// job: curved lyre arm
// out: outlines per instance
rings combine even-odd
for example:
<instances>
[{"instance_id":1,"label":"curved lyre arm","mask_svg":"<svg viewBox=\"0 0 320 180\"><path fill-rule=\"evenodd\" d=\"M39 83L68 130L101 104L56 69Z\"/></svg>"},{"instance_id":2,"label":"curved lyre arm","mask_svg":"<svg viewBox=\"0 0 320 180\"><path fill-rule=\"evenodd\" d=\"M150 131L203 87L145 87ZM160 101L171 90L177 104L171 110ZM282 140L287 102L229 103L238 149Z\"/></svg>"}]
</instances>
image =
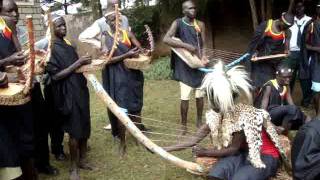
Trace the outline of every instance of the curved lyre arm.
<instances>
[{"instance_id":1,"label":"curved lyre arm","mask_svg":"<svg viewBox=\"0 0 320 180\"><path fill-rule=\"evenodd\" d=\"M49 9L44 13L47 15L48 23L48 28L47 32L46 37L48 40L48 46L44 62L44 65L46 65L47 61L48 63L51 57L51 52L54 41L54 36L55 38L54 34L52 18L50 9Z\"/></svg>"},{"instance_id":2,"label":"curved lyre arm","mask_svg":"<svg viewBox=\"0 0 320 180\"><path fill-rule=\"evenodd\" d=\"M33 79L35 64L35 54L34 45L35 41L33 27L32 17L33 16L30 15L26 16L27 24L28 37L29 47L29 52L28 69L28 73L26 79L26 83L23 92L24 94L28 94L32 87Z\"/></svg>"},{"instance_id":3,"label":"curved lyre arm","mask_svg":"<svg viewBox=\"0 0 320 180\"><path fill-rule=\"evenodd\" d=\"M118 39L120 31L119 26L120 28L120 16L118 4L113 5L115 6L115 14L116 18L115 23L115 30L114 34L113 39L114 40L113 45L110 52L109 53L107 60L108 61L112 58L115 51L117 47Z\"/></svg>"},{"instance_id":4,"label":"curved lyre arm","mask_svg":"<svg viewBox=\"0 0 320 180\"><path fill-rule=\"evenodd\" d=\"M144 25L145 29L145 33L147 34L148 38L147 37L149 44L149 48L151 49L147 49L150 51L151 54L155 49L155 46L153 34L149 26L148 25Z\"/></svg>"},{"instance_id":5,"label":"curved lyre arm","mask_svg":"<svg viewBox=\"0 0 320 180\"><path fill-rule=\"evenodd\" d=\"M103 88L97 79L93 74L84 73L84 75L87 79L92 85L96 93L104 102L111 111L123 124L132 135L146 147L166 160L170 162L179 167L184 168L190 171L191 172L198 174L203 174L206 170L198 164L191 162L183 160L165 151L165 150L154 143L143 134L135 125L130 119L119 107L112 99L108 94Z\"/></svg>"},{"instance_id":6,"label":"curved lyre arm","mask_svg":"<svg viewBox=\"0 0 320 180\"><path fill-rule=\"evenodd\" d=\"M115 4L115 13L116 17L115 26L115 31L113 37L114 41L111 49L108 55L106 60L104 59L93 61L91 64L85 65L76 70L77 73L92 72L100 70L104 68L106 64L110 61L117 47L118 42L118 38L120 30L119 28L120 24L120 15L119 11L118 4ZM103 42L102 39L101 41Z\"/></svg>"}]
</instances>

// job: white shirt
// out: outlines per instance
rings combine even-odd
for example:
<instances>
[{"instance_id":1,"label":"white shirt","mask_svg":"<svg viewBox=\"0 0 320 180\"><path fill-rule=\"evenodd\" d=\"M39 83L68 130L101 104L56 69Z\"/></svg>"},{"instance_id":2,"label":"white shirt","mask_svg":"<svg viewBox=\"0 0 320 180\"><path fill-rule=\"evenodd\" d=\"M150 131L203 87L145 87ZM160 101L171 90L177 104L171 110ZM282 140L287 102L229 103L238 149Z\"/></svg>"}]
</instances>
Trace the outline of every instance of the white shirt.
<instances>
[{"instance_id":1,"label":"white shirt","mask_svg":"<svg viewBox=\"0 0 320 180\"><path fill-rule=\"evenodd\" d=\"M298 19L295 15L294 19L294 23L290 28L291 33L290 44L290 51L300 51L300 47L297 44L298 35L298 31L302 32L300 33L302 34L306 24L311 20L311 17L305 15L300 19ZM298 24L299 25L301 25L299 30Z\"/></svg>"},{"instance_id":2,"label":"white shirt","mask_svg":"<svg viewBox=\"0 0 320 180\"><path fill-rule=\"evenodd\" d=\"M90 44L94 46L99 49L101 48L101 33L105 31L110 31L110 27L106 22L105 17L102 17L94 22L91 26L84 30L79 36L79 41L82 42ZM129 30L129 25L127 17L123 15L121 15L121 28L124 30Z\"/></svg>"}]
</instances>

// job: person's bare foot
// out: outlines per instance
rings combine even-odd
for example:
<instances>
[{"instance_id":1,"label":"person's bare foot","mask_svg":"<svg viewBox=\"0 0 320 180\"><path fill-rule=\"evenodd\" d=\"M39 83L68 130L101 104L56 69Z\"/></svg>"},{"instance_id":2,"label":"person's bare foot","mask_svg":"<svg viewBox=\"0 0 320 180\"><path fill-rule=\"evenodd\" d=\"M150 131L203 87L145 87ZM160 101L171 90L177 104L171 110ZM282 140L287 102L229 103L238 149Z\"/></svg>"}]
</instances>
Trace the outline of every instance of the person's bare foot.
<instances>
[{"instance_id":1,"label":"person's bare foot","mask_svg":"<svg viewBox=\"0 0 320 180\"><path fill-rule=\"evenodd\" d=\"M76 169L71 169L70 172L70 180L80 180L79 170L75 168Z\"/></svg>"},{"instance_id":2,"label":"person's bare foot","mask_svg":"<svg viewBox=\"0 0 320 180\"><path fill-rule=\"evenodd\" d=\"M126 156L127 152L126 149L126 145L120 142L119 147L119 148L118 152L121 159L122 159Z\"/></svg>"},{"instance_id":3,"label":"person's bare foot","mask_svg":"<svg viewBox=\"0 0 320 180\"><path fill-rule=\"evenodd\" d=\"M196 127L199 128L202 126L202 121L201 120L197 120Z\"/></svg>"},{"instance_id":4,"label":"person's bare foot","mask_svg":"<svg viewBox=\"0 0 320 180\"><path fill-rule=\"evenodd\" d=\"M185 136L187 133L187 127L186 126L182 126L180 130L180 136Z\"/></svg>"}]
</instances>

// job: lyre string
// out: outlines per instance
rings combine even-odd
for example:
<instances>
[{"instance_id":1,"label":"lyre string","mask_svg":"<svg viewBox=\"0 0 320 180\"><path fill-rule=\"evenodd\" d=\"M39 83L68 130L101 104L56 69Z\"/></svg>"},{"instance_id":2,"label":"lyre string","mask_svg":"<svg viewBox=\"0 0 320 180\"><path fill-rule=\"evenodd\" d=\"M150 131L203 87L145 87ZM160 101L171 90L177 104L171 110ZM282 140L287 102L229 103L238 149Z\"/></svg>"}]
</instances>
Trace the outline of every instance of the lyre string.
<instances>
[{"instance_id":1,"label":"lyre string","mask_svg":"<svg viewBox=\"0 0 320 180\"><path fill-rule=\"evenodd\" d=\"M154 127L158 128L162 129L161 128L163 129L175 131L184 132L184 130L173 128L169 128L164 126L156 125L148 124L144 123L140 123L134 122L134 124L140 125L144 125L150 127ZM197 132L192 131L188 131L189 134L196 135Z\"/></svg>"},{"instance_id":2,"label":"lyre string","mask_svg":"<svg viewBox=\"0 0 320 180\"><path fill-rule=\"evenodd\" d=\"M167 122L159 120L152 118L140 116L128 113L127 115L129 116L136 117L147 120L160 123L165 124L172 126L172 125L178 127L178 126L181 127L181 125L179 124ZM196 128L189 126L188 127L189 129L190 127L192 131L195 132L196 132Z\"/></svg>"}]
</instances>

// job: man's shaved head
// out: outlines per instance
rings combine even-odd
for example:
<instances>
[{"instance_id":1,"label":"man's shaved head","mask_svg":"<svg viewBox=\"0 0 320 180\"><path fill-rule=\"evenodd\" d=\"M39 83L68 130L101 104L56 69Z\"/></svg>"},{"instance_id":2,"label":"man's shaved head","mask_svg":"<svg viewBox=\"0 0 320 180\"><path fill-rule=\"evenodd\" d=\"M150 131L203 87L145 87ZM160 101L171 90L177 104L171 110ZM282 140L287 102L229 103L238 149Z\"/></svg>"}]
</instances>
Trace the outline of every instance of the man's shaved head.
<instances>
[{"instance_id":1,"label":"man's shaved head","mask_svg":"<svg viewBox=\"0 0 320 180\"><path fill-rule=\"evenodd\" d=\"M183 10L187 8L188 8L189 5L192 4L194 5L194 2L191 0L187 0L182 3L182 8Z\"/></svg>"},{"instance_id":2,"label":"man's shaved head","mask_svg":"<svg viewBox=\"0 0 320 180\"><path fill-rule=\"evenodd\" d=\"M188 1L184 1L182 5L182 10L184 15L190 19L194 19L195 18L197 13L196 8L196 7L195 3L191 0L186 0Z\"/></svg>"}]
</instances>

